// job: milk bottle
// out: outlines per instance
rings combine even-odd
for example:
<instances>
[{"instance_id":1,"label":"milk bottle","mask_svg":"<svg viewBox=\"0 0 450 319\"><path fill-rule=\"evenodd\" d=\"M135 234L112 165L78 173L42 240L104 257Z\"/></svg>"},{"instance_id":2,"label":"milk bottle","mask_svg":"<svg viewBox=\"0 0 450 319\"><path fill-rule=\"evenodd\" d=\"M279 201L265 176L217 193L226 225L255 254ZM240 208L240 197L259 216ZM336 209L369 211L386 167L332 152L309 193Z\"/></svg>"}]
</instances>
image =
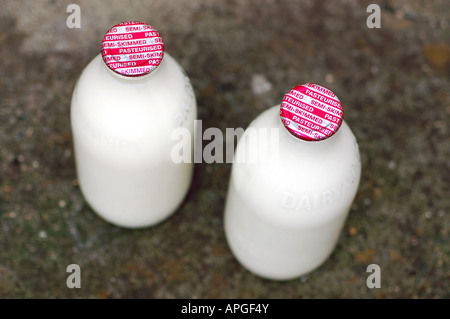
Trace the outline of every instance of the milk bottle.
<instances>
[{"instance_id":1,"label":"milk bottle","mask_svg":"<svg viewBox=\"0 0 450 319\"><path fill-rule=\"evenodd\" d=\"M356 139L349 127L343 119L342 105L334 93L323 86L311 83L305 83L290 90L284 97L280 105L273 106L258 116L246 130L240 139L236 148L224 213L224 223L225 233L230 249L238 261L248 270L261 277L274 280L289 280L310 272L320 266L330 255L334 249L358 188L361 170L359 151ZM276 139L267 137L267 133L275 130L279 133ZM250 135L255 133L259 134L258 139L252 139ZM260 159L255 161L250 158Z\"/></svg>"},{"instance_id":2,"label":"milk bottle","mask_svg":"<svg viewBox=\"0 0 450 319\"><path fill-rule=\"evenodd\" d=\"M71 121L76 168L80 189L86 200L96 213L107 221L120 227L133 228L152 226L164 220L174 213L183 200L190 186L193 170L193 163L174 163L171 158L171 150L175 141L171 139L171 132L176 129L188 129L193 137L197 109L195 96L188 77L172 56L165 52L164 44L159 32L148 24L135 21L127 21L119 24L110 29L103 38L101 45L101 53L94 58L83 71L76 84L73 94L71 108Z\"/></svg>"}]
</instances>

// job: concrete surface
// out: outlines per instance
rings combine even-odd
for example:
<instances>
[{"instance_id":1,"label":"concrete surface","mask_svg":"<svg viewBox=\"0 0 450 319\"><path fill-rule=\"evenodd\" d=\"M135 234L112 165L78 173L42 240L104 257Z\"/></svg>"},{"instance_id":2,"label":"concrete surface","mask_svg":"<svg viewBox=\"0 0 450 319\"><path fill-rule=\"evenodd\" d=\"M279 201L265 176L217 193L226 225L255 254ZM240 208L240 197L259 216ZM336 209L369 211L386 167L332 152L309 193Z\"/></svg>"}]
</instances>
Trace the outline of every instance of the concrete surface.
<instances>
[{"instance_id":1,"label":"concrete surface","mask_svg":"<svg viewBox=\"0 0 450 319\"><path fill-rule=\"evenodd\" d=\"M447 0L425 1L288 1L218 1L182 0L170 1L12 1L0 0L0 298L449 298L449 195L450 169L449 116L450 4ZM255 277L240 266L229 252L223 233L222 214L231 164L198 164L189 197L173 217L157 227L139 230L125 230L106 223L91 211L80 194L75 175L69 116L70 97L76 80L83 68L99 51L101 37L111 26L125 20L140 20L156 27L162 34L168 51L179 61L191 78L197 96L202 127L244 127L263 110L279 102L284 93L298 83L315 82L332 88L343 102L346 119L359 141L363 173L359 191L335 252L321 268L296 280L285 282L272 282ZM66 7L73 2L81 7L81 29L68 29ZM66 284L68 264L78 264L81 268L81 289L69 289ZM373 2L381 7L381 28L368 29L366 8ZM373 263L381 267L381 288L368 289L366 267Z\"/></svg>"}]
</instances>

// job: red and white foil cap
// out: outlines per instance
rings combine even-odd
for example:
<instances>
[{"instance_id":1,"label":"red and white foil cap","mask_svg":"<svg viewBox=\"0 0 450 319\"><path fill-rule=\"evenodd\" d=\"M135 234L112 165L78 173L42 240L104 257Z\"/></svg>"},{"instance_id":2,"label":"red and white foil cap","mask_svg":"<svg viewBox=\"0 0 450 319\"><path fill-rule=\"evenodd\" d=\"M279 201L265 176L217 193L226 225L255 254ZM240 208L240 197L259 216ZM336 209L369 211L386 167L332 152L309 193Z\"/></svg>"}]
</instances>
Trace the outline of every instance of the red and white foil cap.
<instances>
[{"instance_id":1,"label":"red and white foil cap","mask_svg":"<svg viewBox=\"0 0 450 319\"><path fill-rule=\"evenodd\" d=\"M330 137L335 134L342 124L343 118L343 111L342 104L334 93L329 89L323 86L311 83L305 83L295 87L286 93L282 100L280 108L280 117L287 130L294 136L303 140L310 141L319 141Z\"/></svg>"},{"instance_id":2,"label":"red and white foil cap","mask_svg":"<svg viewBox=\"0 0 450 319\"><path fill-rule=\"evenodd\" d=\"M157 68L163 59L164 51L164 44L161 36L158 31L148 24L136 21L128 21L116 25L109 30L102 39L101 51L103 60L108 67L113 71L121 75L129 77L138 77L148 74Z\"/></svg>"}]
</instances>

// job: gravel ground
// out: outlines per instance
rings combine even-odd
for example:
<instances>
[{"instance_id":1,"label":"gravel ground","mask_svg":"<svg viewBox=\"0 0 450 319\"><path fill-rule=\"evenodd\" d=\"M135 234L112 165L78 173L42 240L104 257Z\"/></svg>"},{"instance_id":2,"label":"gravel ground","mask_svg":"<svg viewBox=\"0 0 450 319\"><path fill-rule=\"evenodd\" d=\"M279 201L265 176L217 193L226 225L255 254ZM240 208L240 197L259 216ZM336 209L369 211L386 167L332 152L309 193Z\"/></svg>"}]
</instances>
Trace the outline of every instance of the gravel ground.
<instances>
[{"instance_id":1,"label":"gravel ground","mask_svg":"<svg viewBox=\"0 0 450 319\"><path fill-rule=\"evenodd\" d=\"M446 1L292 1L220 0L132 1L0 1L0 205L0 298L387 298L449 298L449 214L450 154L449 125L450 34L449 29L450 3ZM84 201L76 181L69 116L71 94L76 80L84 67L99 51L101 38L110 27L125 20L140 20L156 27L164 38L167 51L178 60L191 78L198 101L198 118L203 120L203 127L245 127L262 111L279 102L286 91L300 82L314 82L327 86L337 93L344 106L346 120L358 139L362 163L362 176L359 190L335 252L319 269L296 280L276 282L258 278L241 267L230 253L223 232L222 214L231 164L197 164L191 190L183 205L170 219L155 227L137 230L122 229L107 223L96 215ZM69 289L66 285L68 264L78 264L81 269L81 289ZM374 262L381 268L381 288L368 289L366 267ZM381 7L381 28L368 28L366 7L375 2ZM81 28L68 28L66 8L71 2L81 7Z\"/></svg>"}]
</instances>

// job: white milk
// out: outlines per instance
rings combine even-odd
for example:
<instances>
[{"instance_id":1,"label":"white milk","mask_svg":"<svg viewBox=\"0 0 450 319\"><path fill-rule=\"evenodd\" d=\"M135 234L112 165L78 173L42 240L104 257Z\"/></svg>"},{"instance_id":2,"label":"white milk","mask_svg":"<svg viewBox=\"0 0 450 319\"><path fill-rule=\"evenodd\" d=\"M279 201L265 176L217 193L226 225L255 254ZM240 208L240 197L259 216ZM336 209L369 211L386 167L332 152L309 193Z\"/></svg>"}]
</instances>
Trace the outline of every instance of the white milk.
<instances>
[{"instance_id":1,"label":"white milk","mask_svg":"<svg viewBox=\"0 0 450 319\"><path fill-rule=\"evenodd\" d=\"M71 108L71 120L77 176L81 190L86 200L96 213L111 223L122 227L135 228L155 225L172 215L182 202L190 186L193 170L193 163L173 163L171 156L171 150L175 142L171 138L171 132L178 128L186 128L194 135L194 121L196 117L196 100L189 80L180 66L164 49L161 38L140 32L138 42L122 42L124 37L127 41L141 28L155 32L148 25L136 22L128 22L116 26L107 33L122 34L119 47L133 53L144 50L145 56L129 56L132 54L117 54L116 59L123 61L129 60L127 65L116 63L109 68L101 57L108 58L108 53L105 49L89 63L82 73L74 89ZM151 51L155 42L159 45L156 53ZM123 75L127 73L134 76Z\"/></svg>"},{"instance_id":2,"label":"white milk","mask_svg":"<svg viewBox=\"0 0 450 319\"><path fill-rule=\"evenodd\" d=\"M268 279L285 280L296 278L317 268L329 257L335 247L358 188L361 167L358 146L354 135L346 123L341 120L331 136L318 141L307 141L307 136L300 137L292 135L280 119L280 104L265 111L252 122L238 142L235 155L226 203L224 217L225 234L232 252L242 265L255 274ZM247 135L260 132L259 141L255 147L256 139L252 139ZM267 135L272 129L279 133L276 139ZM254 158L261 159L257 163Z\"/></svg>"}]
</instances>

